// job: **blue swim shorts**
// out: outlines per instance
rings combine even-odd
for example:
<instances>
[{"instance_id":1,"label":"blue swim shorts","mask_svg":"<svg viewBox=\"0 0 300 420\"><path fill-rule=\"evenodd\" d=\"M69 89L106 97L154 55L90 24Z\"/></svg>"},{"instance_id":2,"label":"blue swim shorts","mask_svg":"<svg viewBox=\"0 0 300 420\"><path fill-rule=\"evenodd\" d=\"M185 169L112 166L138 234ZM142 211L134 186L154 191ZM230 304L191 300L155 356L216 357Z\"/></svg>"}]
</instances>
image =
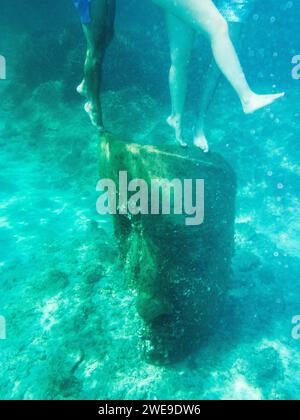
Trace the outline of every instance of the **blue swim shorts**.
<instances>
[{"instance_id":1,"label":"blue swim shorts","mask_svg":"<svg viewBox=\"0 0 300 420\"><path fill-rule=\"evenodd\" d=\"M92 20L91 17L90 10L90 6L91 0L73 0L75 6L79 14L80 18L82 24L90 24Z\"/></svg>"}]
</instances>

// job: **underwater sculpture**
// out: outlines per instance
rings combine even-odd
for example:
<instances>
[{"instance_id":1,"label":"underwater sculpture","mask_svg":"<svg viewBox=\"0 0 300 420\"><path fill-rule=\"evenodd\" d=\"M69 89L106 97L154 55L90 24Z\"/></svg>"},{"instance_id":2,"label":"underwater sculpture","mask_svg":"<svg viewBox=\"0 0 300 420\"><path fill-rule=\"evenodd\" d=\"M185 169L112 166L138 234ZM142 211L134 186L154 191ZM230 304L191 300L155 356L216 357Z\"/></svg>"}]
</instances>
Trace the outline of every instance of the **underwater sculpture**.
<instances>
[{"instance_id":1,"label":"underwater sculpture","mask_svg":"<svg viewBox=\"0 0 300 420\"><path fill-rule=\"evenodd\" d=\"M229 284L231 260L234 249L234 228L236 181L233 171L220 155L190 152L172 145L159 147L130 144L114 139L110 134L101 136L100 153L100 177L113 180L119 190L119 171L127 171L129 179L144 179L149 185L152 179L205 179L205 214L204 223L188 227L185 222L186 215L172 213L167 215L119 214L113 216L114 230L119 246L121 259L126 283L136 296L137 310L143 321L144 325L142 333L145 351L151 361L168 362L179 360L194 350L217 330Z\"/></svg>"}]
</instances>

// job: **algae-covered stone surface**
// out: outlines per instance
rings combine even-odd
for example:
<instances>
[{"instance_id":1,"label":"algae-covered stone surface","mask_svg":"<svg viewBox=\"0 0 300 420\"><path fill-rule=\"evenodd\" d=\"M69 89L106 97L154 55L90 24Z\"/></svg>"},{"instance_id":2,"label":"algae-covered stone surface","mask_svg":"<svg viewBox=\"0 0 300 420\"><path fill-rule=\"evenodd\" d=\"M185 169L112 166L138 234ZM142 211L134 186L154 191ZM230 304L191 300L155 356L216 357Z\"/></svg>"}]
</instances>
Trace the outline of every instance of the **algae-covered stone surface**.
<instances>
[{"instance_id":1,"label":"algae-covered stone surface","mask_svg":"<svg viewBox=\"0 0 300 420\"><path fill-rule=\"evenodd\" d=\"M236 182L234 172L220 155L214 154L206 155L197 150L183 150L175 146L145 146L119 141L111 135L105 135L101 137L100 152L100 177L112 179L117 186L117 213L114 217L115 236L118 241L127 285L135 290L137 309L148 331L143 342L150 360L171 361L181 359L195 350L209 338L213 336L222 315L227 292L230 286L231 262L234 249L234 229ZM120 175L125 173L128 182L138 179L145 181L148 187L147 195L150 207L153 191L150 191L154 180L169 182L180 180L182 186L186 180L204 181L204 197L197 195L195 184L192 196L193 201L203 205L204 213L194 226L187 223L188 214L176 214L175 200L170 201L169 214L162 214L162 207L159 214L151 214L150 208L147 215L141 209L136 216L129 212L125 215L120 201L122 190ZM161 201L172 192L176 194L175 188L161 189ZM182 193L182 202L187 198Z\"/></svg>"}]
</instances>

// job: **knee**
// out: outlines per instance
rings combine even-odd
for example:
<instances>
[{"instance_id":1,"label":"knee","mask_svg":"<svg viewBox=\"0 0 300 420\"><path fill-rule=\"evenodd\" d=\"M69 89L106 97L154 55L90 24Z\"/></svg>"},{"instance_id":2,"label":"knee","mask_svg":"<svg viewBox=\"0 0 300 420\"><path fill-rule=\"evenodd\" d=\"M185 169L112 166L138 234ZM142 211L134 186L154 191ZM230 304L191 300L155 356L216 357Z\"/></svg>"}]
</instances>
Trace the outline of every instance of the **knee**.
<instances>
[{"instance_id":1,"label":"knee","mask_svg":"<svg viewBox=\"0 0 300 420\"><path fill-rule=\"evenodd\" d=\"M212 30L210 34L211 38L213 38L222 36L228 36L229 32L229 27L228 23L224 17L222 16L220 16L214 26L214 30Z\"/></svg>"}]
</instances>

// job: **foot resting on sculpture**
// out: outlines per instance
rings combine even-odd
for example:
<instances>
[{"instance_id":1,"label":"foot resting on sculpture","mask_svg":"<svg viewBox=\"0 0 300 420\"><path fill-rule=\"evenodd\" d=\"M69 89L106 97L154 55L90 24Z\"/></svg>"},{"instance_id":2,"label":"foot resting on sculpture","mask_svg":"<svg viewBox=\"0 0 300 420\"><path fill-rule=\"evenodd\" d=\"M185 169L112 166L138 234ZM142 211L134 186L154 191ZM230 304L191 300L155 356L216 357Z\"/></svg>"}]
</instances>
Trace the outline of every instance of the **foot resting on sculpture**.
<instances>
[{"instance_id":1,"label":"foot resting on sculpture","mask_svg":"<svg viewBox=\"0 0 300 420\"><path fill-rule=\"evenodd\" d=\"M194 136L194 146L200 149L205 153L208 153L209 151L209 147L207 139L203 128L198 128Z\"/></svg>"},{"instance_id":2,"label":"foot resting on sculpture","mask_svg":"<svg viewBox=\"0 0 300 420\"><path fill-rule=\"evenodd\" d=\"M84 107L84 109L88 115L94 127L101 132L105 131L102 123L101 113L96 110L93 106L91 102L87 102Z\"/></svg>"},{"instance_id":3,"label":"foot resting on sculpture","mask_svg":"<svg viewBox=\"0 0 300 420\"><path fill-rule=\"evenodd\" d=\"M185 148L188 146L186 142L184 140L182 136L182 130L180 120L180 118L171 115L171 116L168 117L167 122L168 125L175 130L175 134L176 140L179 144L181 147Z\"/></svg>"}]
</instances>

